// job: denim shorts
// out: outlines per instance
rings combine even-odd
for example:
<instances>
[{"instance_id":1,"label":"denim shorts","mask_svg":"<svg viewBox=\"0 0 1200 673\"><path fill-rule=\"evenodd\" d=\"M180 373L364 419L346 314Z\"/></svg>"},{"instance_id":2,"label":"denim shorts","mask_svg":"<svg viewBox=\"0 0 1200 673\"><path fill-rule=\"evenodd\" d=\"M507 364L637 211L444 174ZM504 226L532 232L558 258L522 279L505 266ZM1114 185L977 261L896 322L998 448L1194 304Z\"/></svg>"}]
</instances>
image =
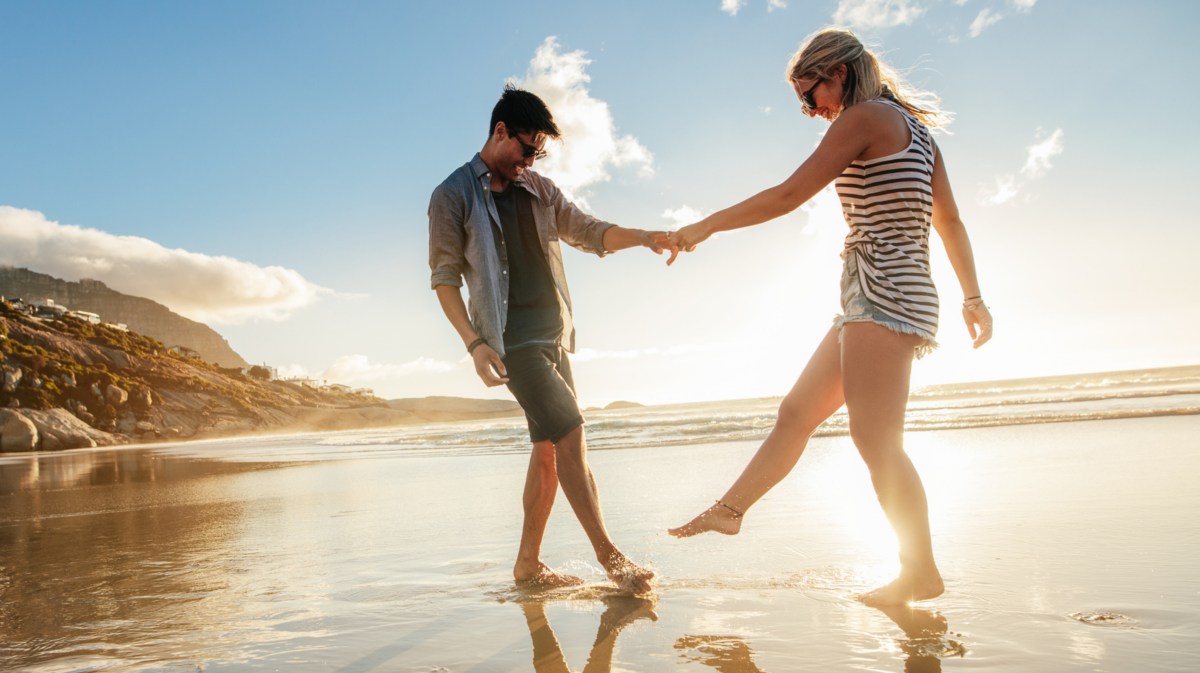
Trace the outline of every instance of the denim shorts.
<instances>
[{"instance_id":1,"label":"denim shorts","mask_svg":"<svg viewBox=\"0 0 1200 673\"><path fill-rule=\"evenodd\" d=\"M843 314L836 317L834 323L839 331L839 344L841 340L843 325L847 322L873 322L900 334L909 334L921 337L922 341L916 347L915 355L918 359L938 348L932 333L926 330L888 315L883 312L867 298L861 286L856 256L853 252L848 251L845 256L845 260L841 282L841 302Z\"/></svg>"},{"instance_id":2,"label":"denim shorts","mask_svg":"<svg viewBox=\"0 0 1200 673\"><path fill-rule=\"evenodd\" d=\"M525 412L531 441L536 443L548 440L556 444L572 431L584 423L575 393L572 373L566 350L558 344L534 344L508 351L503 359L509 380L507 386Z\"/></svg>"}]
</instances>

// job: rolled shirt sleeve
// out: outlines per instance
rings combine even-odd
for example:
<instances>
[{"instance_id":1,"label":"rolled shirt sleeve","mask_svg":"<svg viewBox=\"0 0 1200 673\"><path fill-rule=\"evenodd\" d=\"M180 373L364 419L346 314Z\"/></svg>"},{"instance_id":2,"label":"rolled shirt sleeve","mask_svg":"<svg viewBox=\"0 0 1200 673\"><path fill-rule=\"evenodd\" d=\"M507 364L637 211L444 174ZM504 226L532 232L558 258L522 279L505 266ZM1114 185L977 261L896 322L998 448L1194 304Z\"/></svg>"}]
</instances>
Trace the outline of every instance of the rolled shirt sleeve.
<instances>
[{"instance_id":1,"label":"rolled shirt sleeve","mask_svg":"<svg viewBox=\"0 0 1200 673\"><path fill-rule=\"evenodd\" d=\"M431 271L431 287L435 288L441 285L462 287L463 283L462 277L466 265L464 220L463 216L464 208L461 192L443 184L432 193L428 209L429 227L429 263Z\"/></svg>"},{"instance_id":2,"label":"rolled shirt sleeve","mask_svg":"<svg viewBox=\"0 0 1200 673\"><path fill-rule=\"evenodd\" d=\"M586 213L572 202L550 181L543 180L549 192L549 202L555 213L557 230L561 239L577 249L603 257L608 254L603 242L605 232L616 224L601 220Z\"/></svg>"}]
</instances>

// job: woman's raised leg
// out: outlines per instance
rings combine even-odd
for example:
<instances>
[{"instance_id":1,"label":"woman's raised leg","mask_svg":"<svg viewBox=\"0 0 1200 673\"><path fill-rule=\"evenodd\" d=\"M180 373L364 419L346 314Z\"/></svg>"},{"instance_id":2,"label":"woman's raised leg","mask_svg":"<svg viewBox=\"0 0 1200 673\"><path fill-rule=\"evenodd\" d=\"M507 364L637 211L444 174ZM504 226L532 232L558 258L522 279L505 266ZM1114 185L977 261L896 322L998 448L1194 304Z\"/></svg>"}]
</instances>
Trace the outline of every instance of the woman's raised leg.
<instances>
[{"instance_id":1,"label":"woman's raised leg","mask_svg":"<svg viewBox=\"0 0 1200 673\"><path fill-rule=\"evenodd\" d=\"M668 531L671 535L683 538L710 531L733 535L739 532L744 513L793 469L805 449L808 439L818 426L843 405L838 329L832 328L820 344L794 386L781 404L776 425L739 477L719 501L686 524Z\"/></svg>"}]
</instances>

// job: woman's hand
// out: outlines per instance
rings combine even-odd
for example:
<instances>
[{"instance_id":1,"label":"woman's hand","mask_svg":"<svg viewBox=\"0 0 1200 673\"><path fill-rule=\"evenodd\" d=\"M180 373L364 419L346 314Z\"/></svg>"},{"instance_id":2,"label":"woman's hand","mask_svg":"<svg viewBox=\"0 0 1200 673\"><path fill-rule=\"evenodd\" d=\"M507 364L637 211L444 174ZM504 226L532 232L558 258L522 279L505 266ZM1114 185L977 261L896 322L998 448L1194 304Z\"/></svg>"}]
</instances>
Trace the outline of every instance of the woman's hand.
<instances>
[{"instance_id":1,"label":"woman's hand","mask_svg":"<svg viewBox=\"0 0 1200 673\"><path fill-rule=\"evenodd\" d=\"M706 221L702 221L689 225L671 233L669 238L672 254L667 263L671 265L677 256L679 251L691 252L701 243L711 236L713 232Z\"/></svg>"},{"instance_id":2,"label":"woman's hand","mask_svg":"<svg viewBox=\"0 0 1200 673\"><path fill-rule=\"evenodd\" d=\"M991 339L993 332L993 319L988 308L980 297L963 302L962 311L969 333L973 340L973 347L978 348Z\"/></svg>"}]
</instances>

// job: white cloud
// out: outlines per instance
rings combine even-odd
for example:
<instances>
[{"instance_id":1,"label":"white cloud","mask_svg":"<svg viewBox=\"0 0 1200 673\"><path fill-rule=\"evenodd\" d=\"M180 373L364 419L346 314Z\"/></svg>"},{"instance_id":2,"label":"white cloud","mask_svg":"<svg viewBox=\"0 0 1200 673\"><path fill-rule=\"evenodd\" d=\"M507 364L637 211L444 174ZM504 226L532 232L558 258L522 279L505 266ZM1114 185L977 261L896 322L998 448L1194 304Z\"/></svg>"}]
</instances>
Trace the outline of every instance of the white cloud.
<instances>
[{"instance_id":1,"label":"white cloud","mask_svg":"<svg viewBox=\"0 0 1200 673\"><path fill-rule=\"evenodd\" d=\"M704 218L709 214L695 209L689 206L685 205L675 209L665 209L660 216L672 222L671 230L674 230L698 221Z\"/></svg>"},{"instance_id":2,"label":"white cloud","mask_svg":"<svg viewBox=\"0 0 1200 673\"><path fill-rule=\"evenodd\" d=\"M983 203L987 205L999 205L1008 202L1017 196L1019 189L1016 179L1013 175L1003 175L997 177L992 188L985 190L983 197Z\"/></svg>"},{"instance_id":3,"label":"white cloud","mask_svg":"<svg viewBox=\"0 0 1200 673\"><path fill-rule=\"evenodd\" d=\"M840 0L833 18L835 24L844 25L861 28L883 28L911 24L926 11L916 0Z\"/></svg>"},{"instance_id":4,"label":"white cloud","mask_svg":"<svg viewBox=\"0 0 1200 673\"><path fill-rule=\"evenodd\" d=\"M1051 167L1051 160L1063 152L1063 130L1058 128L1046 138L1029 147L1026 163L1021 169L1021 173L1031 179L1044 175Z\"/></svg>"},{"instance_id":5,"label":"white cloud","mask_svg":"<svg viewBox=\"0 0 1200 673\"><path fill-rule=\"evenodd\" d=\"M785 9L787 6L785 0L768 0L768 11L772 12L777 9Z\"/></svg>"},{"instance_id":6,"label":"white cloud","mask_svg":"<svg viewBox=\"0 0 1200 673\"><path fill-rule=\"evenodd\" d=\"M1060 127L1041 140L1043 133L1040 128L1037 133L1038 140L1027 148L1027 156L1024 164L1017 175L1009 174L1001 175L996 178L992 187L983 189L982 203L989 205L999 205L1013 200L1029 182L1045 175L1052 167L1052 159L1063 153L1064 147L1063 139L1064 133Z\"/></svg>"},{"instance_id":7,"label":"white cloud","mask_svg":"<svg viewBox=\"0 0 1200 673\"><path fill-rule=\"evenodd\" d=\"M146 238L114 235L98 230L50 221L40 212L0 205L0 264L22 267L72 281L87 278L99 280L118 292L152 299L189 318L206 323L236 323L254 319L282 320L331 291L311 283L294 270L276 266L265 267L228 257L207 255L179 249L169 249Z\"/></svg>"},{"instance_id":8,"label":"white cloud","mask_svg":"<svg viewBox=\"0 0 1200 673\"><path fill-rule=\"evenodd\" d=\"M721 9L732 16L737 14L740 9L745 4L745 0L722 0L721 5Z\"/></svg>"},{"instance_id":9,"label":"white cloud","mask_svg":"<svg viewBox=\"0 0 1200 673\"><path fill-rule=\"evenodd\" d=\"M536 94L546 102L563 134L563 144L551 148L550 156L538 163L536 170L550 178L573 200L584 206L587 188L610 179L609 168L636 166L643 177L653 175L653 157L647 148L631 135L618 136L608 103L592 97L587 87L590 77L585 71L590 62L583 51L561 52L556 36L548 37L537 50L525 77L515 83Z\"/></svg>"},{"instance_id":10,"label":"white cloud","mask_svg":"<svg viewBox=\"0 0 1200 673\"><path fill-rule=\"evenodd\" d=\"M354 386L361 386L417 374L443 373L454 370L458 364L422 357L403 364L372 363L366 355L355 354L340 357L320 374L319 378L331 382Z\"/></svg>"},{"instance_id":11,"label":"white cloud","mask_svg":"<svg viewBox=\"0 0 1200 673\"><path fill-rule=\"evenodd\" d=\"M977 37L988 27L998 22L1004 18L1003 14L997 13L988 8L984 8L978 14L969 27L969 33L972 38Z\"/></svg>"},{"instance_id":12,"label":"white cloud","mask_svg":"<svg viewBox=\"0 0 1200 673\"><path fill-rule=\"evenodd\" d=\"M1020 11L1026 13L1030 12L1038 0L1012 0L1012 4Z\"/></svg>"}]
</instances>

